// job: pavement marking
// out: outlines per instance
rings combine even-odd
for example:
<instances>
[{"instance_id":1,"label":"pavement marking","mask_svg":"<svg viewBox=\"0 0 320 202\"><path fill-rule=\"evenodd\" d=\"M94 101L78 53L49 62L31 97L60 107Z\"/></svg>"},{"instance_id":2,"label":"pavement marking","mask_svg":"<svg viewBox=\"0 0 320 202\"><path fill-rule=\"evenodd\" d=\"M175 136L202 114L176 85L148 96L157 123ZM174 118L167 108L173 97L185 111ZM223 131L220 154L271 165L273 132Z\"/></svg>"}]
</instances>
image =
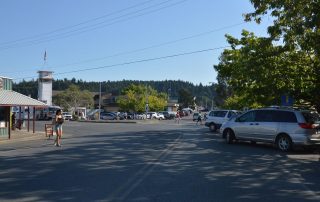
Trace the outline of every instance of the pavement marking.
<instances>
[{"instance_id":1,"label":"pavement marking","mask_svg":"<svg viewBox=\"0 0 320 202\"><path fill-rule=\"evenodd\" d=\"M147 164L137 171L124 185L120 187L110 196L105 200L107 201L111 201L118 200L122 201L126 199L131 192L140 184L142 183L145 178L149 175L158 164L160 162L168 156L181 142L181 140L183 135L181 132L177 138L176 138L172 144L171 144L165 149L151 162L147 162Z\"/></svg>"}]
</instances>

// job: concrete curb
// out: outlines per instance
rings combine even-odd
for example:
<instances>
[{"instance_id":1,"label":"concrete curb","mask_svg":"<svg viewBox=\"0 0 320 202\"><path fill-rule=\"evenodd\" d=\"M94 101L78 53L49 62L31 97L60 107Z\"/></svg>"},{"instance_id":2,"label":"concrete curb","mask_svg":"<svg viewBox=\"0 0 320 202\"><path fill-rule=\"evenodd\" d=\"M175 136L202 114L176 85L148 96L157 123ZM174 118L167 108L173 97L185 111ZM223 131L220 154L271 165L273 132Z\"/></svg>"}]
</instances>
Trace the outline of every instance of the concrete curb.
<instances>
[{"instance_id":1,"label":"concrete curb","mask_svg":"<svg viewBox=\"0 0 320 202\"><path fill-rule=\"evenodd\" d=\"M94 123L125 123L134 124L138 122L135 121L130 121L114 120L99 120L101 121L97 120L79 120L78 122Z\"/></svg>"}]
</instances>

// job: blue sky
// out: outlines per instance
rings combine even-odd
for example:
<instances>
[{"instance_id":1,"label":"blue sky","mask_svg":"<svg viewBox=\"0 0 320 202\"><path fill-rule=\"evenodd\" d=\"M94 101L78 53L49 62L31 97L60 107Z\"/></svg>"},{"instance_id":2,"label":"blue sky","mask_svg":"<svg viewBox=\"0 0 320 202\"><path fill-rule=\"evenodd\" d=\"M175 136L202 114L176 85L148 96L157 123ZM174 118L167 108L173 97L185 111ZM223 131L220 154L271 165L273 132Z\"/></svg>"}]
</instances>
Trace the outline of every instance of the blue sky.
<instances>
[{"instance_id":1,"label":"blue sky","mask_svg":"<svg viewBox=\"0 0 320 202\"><path fill-rule=\"evenodd\" d=\"M22 77L26 80L36 79L38 70L49 70L54 72L54 79L73 78L89 81L142 80L179 80L187 81L197 84L209 85L209 82L216 82L216 73L212 66L218 64L220 55L223 49L219 49L169 58L145 61L151 59L228 46L223 35L228 34L238 37L243 29L255 32L258 36L265 36L267 25L273 22L268 17L264 18L263 23L259 25L252 23L244 23L243 14L254 10L249 0L109 0L54 0L30 0L26 1L16 0L2 0L0 8L0 22L1 26L0 37L0 75L10 77L19 81ZM46 62L44 62L44 54L45 50L47 54Z\"/></svg>"}]
</instances>

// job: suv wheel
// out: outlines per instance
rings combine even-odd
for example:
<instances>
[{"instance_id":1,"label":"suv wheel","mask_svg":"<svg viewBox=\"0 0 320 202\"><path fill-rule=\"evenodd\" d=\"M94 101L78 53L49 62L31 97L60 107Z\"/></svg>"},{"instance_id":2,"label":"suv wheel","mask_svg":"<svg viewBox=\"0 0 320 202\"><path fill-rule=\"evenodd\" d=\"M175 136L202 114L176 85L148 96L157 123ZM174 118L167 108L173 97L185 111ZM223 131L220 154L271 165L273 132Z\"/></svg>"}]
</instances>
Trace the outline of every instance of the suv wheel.
<instances>
[{"instance_id":1,"label":"suv wheel","mask_svg":"<svg viewBox=\"0 0 320 202\"><path fill-rule=\"evenodd\" d=\"M210 131L215 132L217 129L216 125L213 123L212 122L209 126Z\"/></svg>"},{"instance_id":2,"label":"suv wheel","mask_svg":"<svg viewBox=\"0 0 320 202\"><path fill-rule=\"evenodd\" d=\"M234 139L235 139L233 131L229 129L227 129L225 133L225 139L227 144L232 144Z\"/></svg>"},{"instance_id":3,"label":"suv wheel","mask_svg":"<svg viewBox=\"0 0 320 202\"><path fill-rule=\"evenodd\" d=\"M291 138L287 135L280 135L277 139L276 144L278 148L282 151L290 151L292 147L292 142Z\"/></svg>"}]
</instances>

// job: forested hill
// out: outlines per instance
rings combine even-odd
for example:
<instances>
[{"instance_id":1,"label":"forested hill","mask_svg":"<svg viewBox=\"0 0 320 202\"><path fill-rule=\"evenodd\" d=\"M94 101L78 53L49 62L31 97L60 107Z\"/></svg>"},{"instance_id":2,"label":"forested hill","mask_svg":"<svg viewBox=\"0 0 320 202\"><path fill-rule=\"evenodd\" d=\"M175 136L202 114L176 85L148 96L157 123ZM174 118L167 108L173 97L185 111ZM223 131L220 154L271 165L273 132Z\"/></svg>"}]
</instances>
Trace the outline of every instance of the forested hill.
<instances>
[{"instance_id":1,"label":"forested hill","mask_svg":"<svg viewBox=\"0 0 320 202\"><path fill-rule=\"evenodd\" d=\"M119 95L123 89L127 87L132 84L136 84L147 85L155 89L159 92L164 92L170 94L170 97L179 97L179 91L183 89L184 90L189 92L193 96L195 96L199 99L203 100L204 102L210 100L216 96L215 89L215 85L205 86L201 84L195 86L192 82L170 80L158 81L148 81L126 80L120 81L109 81L101 82L101 91L104 92L111 93L115 95ZM72 84L79 86L81 90L88 90L92 92L99 92L100 86L100 82L89 82L81 80L77 80L73 78L70 80L66 79L53 81L53 90L64 90L68 88ZM36 99L38 91L38 80L33 80L29 81L23 81L19 83L13 83L13 90L26 95L30 95Z\"/></svg>"}]
</instances>

